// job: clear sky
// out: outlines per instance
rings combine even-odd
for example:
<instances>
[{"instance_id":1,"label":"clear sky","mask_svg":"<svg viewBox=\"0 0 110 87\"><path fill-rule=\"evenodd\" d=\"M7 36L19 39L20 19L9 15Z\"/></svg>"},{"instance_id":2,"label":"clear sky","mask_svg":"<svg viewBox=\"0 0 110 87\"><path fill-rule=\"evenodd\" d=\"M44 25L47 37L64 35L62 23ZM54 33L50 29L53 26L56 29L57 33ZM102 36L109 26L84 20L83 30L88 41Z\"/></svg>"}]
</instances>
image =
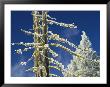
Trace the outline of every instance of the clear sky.
<instances>
[{"instance_id":1,"label":"clear sky","mask_svg":"<svg viewBox=\"0 0 110 87\"><path fill-rule=\"evenodd\" d=\"M79 45L81 38L82 31L85 31L90 40L91 41L93 50L95 50L100 57L100 12L98 11L49 11L48 13L51 17L56 18L56 21L60 22L69 23L73 23L73 21L76 26L77 24L77 29L73 29L65 28L54 25L49 25L49 31L50 29L53 33L58 34L62 37L67 39L71 42L77 45ZM33 37L29 35L23 33L20 29L28 30L29 32L29 29L32 29L33 21L31 13L31 11L12 11L11 14L11 42L33 42ZM19 49L21 49L25 47L23 46L19 46L15 45L17 46L11 46L11 76L21 76L25 77L30 76L34 76L34 73L30 72L26 72L24 71L33 65L33 61L30 62L26 65L28 66L20 66L18 63L21 61L25 61L29 59L34 50L31 50L27 52L25 52L21 55L16 54L14 50ZM71 55L67 52L66 52L59 48L53 47L50 48L54 50L60 55L55 59L61 62L65 65L65 67L69 64L71 59L72 59L72 55ZM63 75L58 71L53 69L52 68L50 72L54 73L61 76ZM73 50L75 50L69 46L65 44L63 45Z\"/></svg>"}]
</instances>

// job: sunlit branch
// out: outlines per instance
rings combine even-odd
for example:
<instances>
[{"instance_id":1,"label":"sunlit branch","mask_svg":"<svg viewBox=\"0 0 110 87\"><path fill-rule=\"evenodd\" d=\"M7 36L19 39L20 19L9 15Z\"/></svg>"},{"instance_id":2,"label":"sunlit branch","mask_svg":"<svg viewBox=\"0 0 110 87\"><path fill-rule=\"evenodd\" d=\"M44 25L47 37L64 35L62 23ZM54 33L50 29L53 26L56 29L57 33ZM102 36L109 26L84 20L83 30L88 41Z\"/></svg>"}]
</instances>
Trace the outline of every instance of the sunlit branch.
<instances>
[{"instance_id":1,"label":"sunlit branch","mask_svg":"<svg viewBox=\"0 0 110 87\"><path fill-rule=\"evenodd\" d=\"M21 29L21 31L25 33L26 34L30 35L34 35L34 33L32 33L32 32Z\"/></svg>"},{"instance_id":2,"label":"sunlit branch","mask_svg":"<svg viewBox=\"0 0 110 87\"><path fill-rule=\"evenodd\" d=\"M60 22L57 22L53 20L47 20L48 23L52 25L54 24L67 28L76 28L78 27L73 24L75 23L71 24L68 24Z\"/></svg>"},{"instance_id":3,"label":"sunlit branch","mask_svg":"<svg viewBox=\"0 0 110 87\"><path fill-rule=\"evenodd\" d=\"M58 70L61 71L61 68L60 68L56 66L50 66L49 64L49 68L53 68Z\"/></svg>"},{"instance_id":4,"label":"sunlit branch","mask_svg":"<svg viewBox=\"0 0 110 87\"><path fill-rule=\"evenodd\" d=\"M33 59L34 59L34 56L32 54L31 59L30 57L27 61L27 63Z\"/></svg>"},{"instance_id":5,"label":"sunlit branch","mask_svg":"<svg viewBox=\"0 0 110 87\"><path fill-rule=\"evenodd\" d=\"M62 38L60 38L58 34L55 34L51 32L53 31L48 31L49 34L52 34L48 36L49 40L56 40L63 43L66 43L72 47L74 47L76 49L81 49L82 51L85 50L83 51L88 51L88 49L82 49L71 42L66 39Z\"/></svg>"},{"instance_id":6,"label":"sunlit branch","mask_svg":"<svg viewBox=\"0 0 110 87\"><path fill-rule=\"evenodd\" d=\"M53 57L58 57L58 54L52 50L53 49L48 48L49 52L51 53Z\"/></svg>"},{"instance_id":7,"label":"sunlit branch","mask_svg":"<svg viewBox=\"0 0 110 87\"><path fill-rule=\"evenodd\" d=\"M27 47L30 46L38 46L42 43L33 43L35 42L31 43L27 43L22 42L18 43L10 43L13 45L22 45Z\"/></svg>"},{"instance_id":8,"label":"sunlit branch","mask_svg":"<svg viewBox=\"0 0 110 87\"><path fill-rule=\"evenodd\" d=\"M56 18L53 18L49 15L46 16L52 20L56 20Z\"/></svg>"},{"instance_id":9,"label":"sunlit branch","mask_svg":"<svg viewBox=\"0 0 110 87\"><path fill-rule=\"evenodd\" d=\"M77 56L79 58L84 58L79 54L78 54L73 51L72 52L69 48L65 48L67 47L60 45L62 44L51 43L50 45L52 46L59 47L73 55Z\"/></svg>"},{"instance_id":10,"label":"sunlit branch","mask_svg":"<svg viewBox=\"0 0 110 87\"><path fill-rule=\"evenodd\" d=\"M60 68L61 68L62 72L64 69L64 65L56 60L52 58L48 57L46 57L45 54L44 56L42 52L41 54L42 56L47 58L48 58L50 64L51 63L58 65L56 66Z\"/></svg>"},{"instance_id":11,"label":"sunlit branch","mask_svg":"<svg viewBox=\"0 0 110 87\"><path fill-rule=\"evenodd\" d=\"M63 43L66 43L71 46L75 48L79 48L77 46L66 39L58 37L60 36L56 34L51 35L49 36L49 40L56 40Z\"/></svg>"},{"instance_id":12,"label":"sunlit branch","mask_svg":"<svg viewBox=\"0 0 110 87\"><path fill-rule=\"evenodd\" d=\"M49 74L50 77L61 77L55 74Z\"/></svg>"}]
</instances>

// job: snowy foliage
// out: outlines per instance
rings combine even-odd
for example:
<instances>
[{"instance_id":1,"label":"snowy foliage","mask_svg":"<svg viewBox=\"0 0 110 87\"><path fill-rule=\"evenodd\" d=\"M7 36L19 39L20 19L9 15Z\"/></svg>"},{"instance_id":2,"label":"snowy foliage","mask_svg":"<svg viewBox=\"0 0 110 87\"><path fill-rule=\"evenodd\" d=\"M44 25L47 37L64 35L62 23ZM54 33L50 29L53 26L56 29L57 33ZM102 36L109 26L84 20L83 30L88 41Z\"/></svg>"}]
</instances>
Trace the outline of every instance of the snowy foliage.
<instances>
[{"instance_id":1,"label":"snowy foliage","mask_svg":"<svg viewBox=\"0 0 110 87\"><path fill-rule=\"evenodd\" d=\"M96 51L94 51L91 47L91 43L88 37L87 37L85 32L83 31L81 32L84 33L80 36L82 36L82 40L80 41L80 45L78 47L75 52L79 54L85 58L76 57L78 56L73 56L73 58L70 63L67 67L63 73L65 77L99 77L100 75L100 60L98 55L97 57Z\"/></svg>"}]
</instances>

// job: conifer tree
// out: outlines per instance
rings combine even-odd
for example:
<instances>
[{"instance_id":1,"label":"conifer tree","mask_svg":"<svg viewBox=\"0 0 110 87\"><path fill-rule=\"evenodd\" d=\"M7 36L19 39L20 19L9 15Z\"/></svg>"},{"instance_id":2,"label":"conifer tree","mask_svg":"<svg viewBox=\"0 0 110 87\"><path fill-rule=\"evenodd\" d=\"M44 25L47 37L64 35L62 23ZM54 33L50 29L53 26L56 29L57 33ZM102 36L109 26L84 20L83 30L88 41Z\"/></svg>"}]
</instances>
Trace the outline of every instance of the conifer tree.
<instances>
[{"instance_id":1,"label":"conifer tree","mask_svg":"<svg viewBox=\"0 0 110 87\"><path fill-rule=\"evenodd\" d=\"M100 69L100 63L99 56L95 53L97 52L93 50L91 46L91 43L88 37L87 37L85 32L83 30L82 32L83 34L81 35L82 39L80 42L79 46L78 47L75 52L78 54L80 54L83 58L76 56L73 55L73 59L71 60L70 65L69 63L66 69L65 68L64 76L69 77L95 77L100 76L100 71L99 73Z\"/></svg>"}]
</instances>

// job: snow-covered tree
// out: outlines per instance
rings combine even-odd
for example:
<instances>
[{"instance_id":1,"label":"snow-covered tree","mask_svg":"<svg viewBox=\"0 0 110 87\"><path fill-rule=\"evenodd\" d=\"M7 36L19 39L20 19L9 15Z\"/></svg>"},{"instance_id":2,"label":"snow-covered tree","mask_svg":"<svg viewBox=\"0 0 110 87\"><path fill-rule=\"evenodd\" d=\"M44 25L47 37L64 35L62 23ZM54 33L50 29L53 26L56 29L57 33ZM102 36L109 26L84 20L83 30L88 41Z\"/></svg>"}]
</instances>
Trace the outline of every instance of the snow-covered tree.
<instances>
[{"instance_id":1,"label":"snow-covered tree","mask_svg":"<svg viewBox=\"0 0 110 87\"><path fill-rule=\"evenodd\" d=\"M79 46L78 47L75 52L75 53L80 54L79 58L78 56L73 56L73 58L70 63L67 67L63 73L65 77L99 77L100 75L100 59L98 55L97 56L96 51L93 50L91 46L92 45L88 37L87 37L85 32L83 30L82 32L83 34L81 35L82 39L80 42ZM81 56L83 57L80 57Z\"/></svg>"},{"instance_id":2,"label":"snow-covered tree","mask_svg":"<svg viewBox=\"0 0 110 87\"><path fill-rule=\"evenodd\" d=\"M48 41L53 40L55 40L59 42L65 43L75 48L77 47L72 43L66 39L61 37L59 36L61 35L55 34L51 31L49 31L49 29L48 25L54 25L52 24L69 29L74 29L78 27L73 23L70 24L59 22L56 21L56 18L52 18L48 13L47 11L32 11L33 21L33 26L32 30L34 31L27 31L23 29L21 29L21 31L28 35L34 36L33 37L34 41L33 42L29 42L27 43L23 41L24 42L12 43L12 45L26 46L25 47L24 49L19 49L15 50L16 53L21 55L22 57L23 52L27 52L29 50L34 49L34 52L32 54L31 58L30 58L26 61L20 62L20 65L26 66L29 61L34 60L34 65L25 71L28 72L34 72L36 77L54 77L59 76L53 73L50 73L50 69L55 69L60 71L61 72L65 71L64 70L64 65L60 62L56 60L56 57L60 56L55 52L55 51L51 49L51 46L53 46L61 48L66 51L70 53L71 55L80 56L73 51L66 47L62 45L57 43L52 43ZM52 65L50 64L54 64L54 66ZM52 56L49 56L50 55Z\"/></svg>"}]
</instances>

